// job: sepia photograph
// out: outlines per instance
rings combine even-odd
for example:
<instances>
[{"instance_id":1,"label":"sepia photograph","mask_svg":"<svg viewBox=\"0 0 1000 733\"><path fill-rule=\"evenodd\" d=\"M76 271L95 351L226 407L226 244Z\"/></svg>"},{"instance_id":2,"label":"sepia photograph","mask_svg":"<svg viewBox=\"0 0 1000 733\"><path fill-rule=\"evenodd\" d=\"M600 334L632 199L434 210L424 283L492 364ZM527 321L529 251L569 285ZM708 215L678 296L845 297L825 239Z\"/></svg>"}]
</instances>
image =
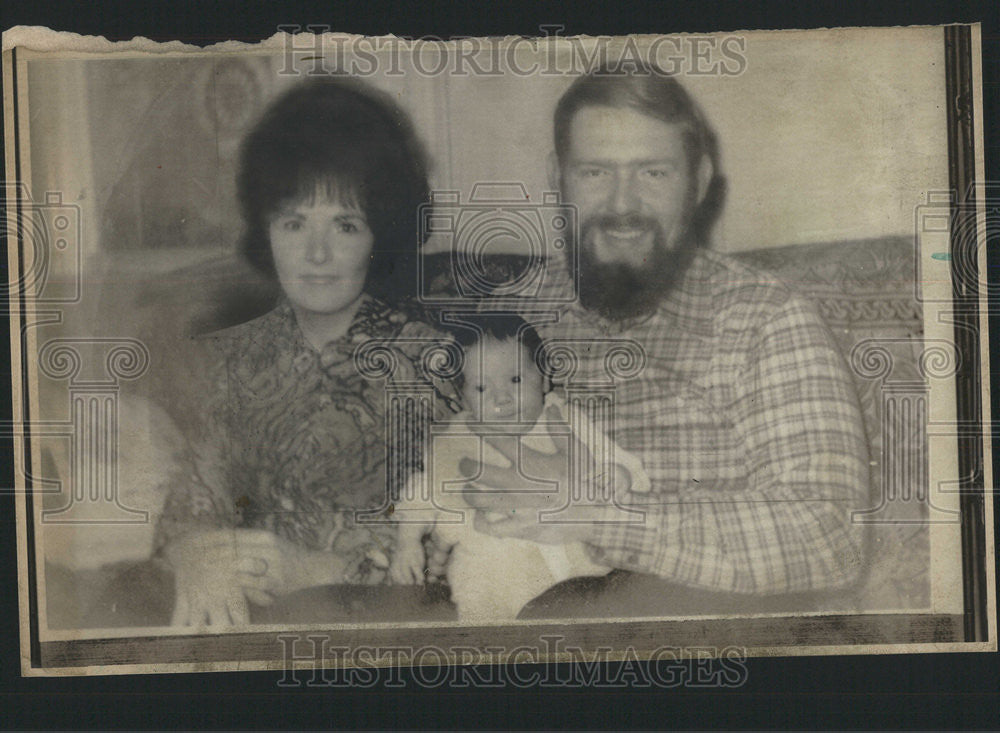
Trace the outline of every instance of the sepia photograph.
<instances>
[{"instance_id":1,"label":"sepia photograph","mask_svg":"<svg viewBox=\"0 0 1000 733\"><path fill-rule=\"evenodd\" d=\"M227 43L205 48L137 39L126 43L20 27L4 33L3 53L10 328L22 675L531 663L706 656L733 664L752 656L997 651L984 219L1000 197L984 176L980 27L960 25L668 35L507 37L442 41L321 33L289 26L261 44Z\"/></svg>"}]
</instances>

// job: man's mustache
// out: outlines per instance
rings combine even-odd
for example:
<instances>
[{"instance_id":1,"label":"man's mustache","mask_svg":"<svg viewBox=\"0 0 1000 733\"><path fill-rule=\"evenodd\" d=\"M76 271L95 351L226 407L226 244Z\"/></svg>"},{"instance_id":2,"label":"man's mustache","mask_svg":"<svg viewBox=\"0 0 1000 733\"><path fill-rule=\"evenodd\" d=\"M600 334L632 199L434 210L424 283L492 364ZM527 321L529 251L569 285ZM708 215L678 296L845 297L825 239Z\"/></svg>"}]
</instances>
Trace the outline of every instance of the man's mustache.
<instances>
[{"instance_id":1,"label":"man's mustache","mask_svg":"<svg viewBox=\"0 0 1000 733\"><path fill-rule=\"evenodd\" d=\"M631 212L623 214L608 213L595 215L586 222L584 229L598 228L613 231L630 231L638 229L652 230L658 226L658 222L653 218L636 212Z\"/></svg>"}]
</instances>

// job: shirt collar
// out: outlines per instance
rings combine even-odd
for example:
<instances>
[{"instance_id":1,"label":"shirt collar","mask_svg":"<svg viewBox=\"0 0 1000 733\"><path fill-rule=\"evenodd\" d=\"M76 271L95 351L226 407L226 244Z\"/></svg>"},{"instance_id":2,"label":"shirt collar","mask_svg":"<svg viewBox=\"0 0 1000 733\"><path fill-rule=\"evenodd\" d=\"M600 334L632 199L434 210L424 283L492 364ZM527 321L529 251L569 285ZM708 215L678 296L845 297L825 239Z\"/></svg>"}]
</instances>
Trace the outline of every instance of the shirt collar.
<instances>
[{"instance_id":1,"label":"shirt collar","mask_svg":"<svg viewBox=\"0 0 1000 733\"><path fill-rule=\"evenodd\" d=\"M333 364L352 358L358 344L369 339L390 338L397 333L407 318L379 298L364 293L363 299L344 335L326 344L322 349L318 350L307 340L298 325L294 309L286 297L281 298L273 313L282 325L281 331L287 341L288 353L294 354L292 365L298 372L305 372L317 365L326 368Z\"/></svg>"}]
</instances>

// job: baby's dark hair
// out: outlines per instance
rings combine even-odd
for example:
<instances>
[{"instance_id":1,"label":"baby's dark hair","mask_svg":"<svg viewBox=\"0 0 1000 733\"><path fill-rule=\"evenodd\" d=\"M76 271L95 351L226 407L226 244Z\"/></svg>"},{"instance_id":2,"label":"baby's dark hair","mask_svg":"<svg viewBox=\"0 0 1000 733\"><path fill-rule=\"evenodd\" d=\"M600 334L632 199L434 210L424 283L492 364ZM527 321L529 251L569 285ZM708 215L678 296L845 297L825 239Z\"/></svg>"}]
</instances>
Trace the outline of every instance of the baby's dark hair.
<instances>
[{"instance_id":1,"label":"baby's dark hair","mask_svg":"<svg viewBox=\"0 0 1000 733\"><path fill-rule=\"evenodd\" d=\"M446 324L447 329L457 343L465 349L472 347L485 337L489 337L499 341L517 340L525 347L542 376L549 376L548 363L545 345L535 328L517 313L510 311L495 311L468 317L463 316L463 323ZM460 384L464 378L460 372L457 378Z\"/></svg>"}]
</instances>

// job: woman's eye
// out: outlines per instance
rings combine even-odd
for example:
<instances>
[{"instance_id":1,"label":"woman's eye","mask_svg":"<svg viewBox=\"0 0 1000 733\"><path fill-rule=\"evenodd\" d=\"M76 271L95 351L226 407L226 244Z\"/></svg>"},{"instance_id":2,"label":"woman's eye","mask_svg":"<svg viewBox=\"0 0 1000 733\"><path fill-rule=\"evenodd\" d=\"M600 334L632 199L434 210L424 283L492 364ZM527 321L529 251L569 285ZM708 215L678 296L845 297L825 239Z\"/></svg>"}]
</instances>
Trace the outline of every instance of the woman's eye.
<instances>
[{"instance_id":1,"label":"woman's eye","mask_svg":"<svg viewBox=\"0 0 1000 733\"><path fill-rule=\"evenodd\" d=\"M519 376L513 376L511 380L512 383L517 384L521 382L521 377Z\"/></svg>"},{"instance_id":2,"label":"woman's eye","mask_svg":"<svg viewBox=\"0 0 1000 733\"><path fill-rule=\"evenodd\" d=\"M281 223L281 228L286 231L292 232L296 232L300 231L304 227L300 221L292 219L293 220L286 220Z\"/></svg>"},{"instance_id":3,"label":"woman's eye","mask_svg":"<svg viewBox=\"0 0 1000 733\"><path fill-rule=\"evenodd\" d=\"M359 228L354 222L341 222L340 227L341 232L349 234L357 233L359 230Z\"/></svg>"}]
</instances>

